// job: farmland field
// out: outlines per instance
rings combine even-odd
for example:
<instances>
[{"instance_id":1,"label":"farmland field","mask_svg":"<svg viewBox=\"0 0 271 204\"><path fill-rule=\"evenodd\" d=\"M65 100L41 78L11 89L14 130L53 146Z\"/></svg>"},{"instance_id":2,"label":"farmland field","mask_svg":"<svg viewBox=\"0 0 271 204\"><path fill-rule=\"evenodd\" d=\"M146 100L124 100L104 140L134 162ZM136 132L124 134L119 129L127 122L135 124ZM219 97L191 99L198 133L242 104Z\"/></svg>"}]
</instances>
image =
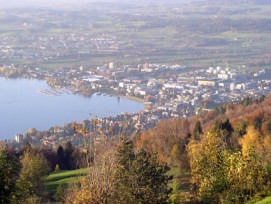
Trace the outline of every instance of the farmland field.
<instances>
[{"instance_id":1,"label":"farmland field","mask_svg":"<svg viewBox=\"0 0 271 204\"><path fill-rule=\"evenodd\" d=\"M9 54L0 53L1 63L34 65L41 68L56 69L66 66L78 66L82 65L93 66L100 66L111 61L128 64L132 64L145 62L174 64L178 63L189 67L224 66L228 63L232 68L244 65L250 69L270 68L271 60L269 44L271 43L271 19L269 14L271 10L271 5L256 5L241 3L223 5L200 2L191 3L157 4L151 8L142 4L135 6L98 3L90 5L83 10L64 10L60 12L56 10L0 10L0 38L4 42L2 47L9 46L5 51ZM108 40L100 43L102 35L110 36Z\"/></svg>"}]
</instances>

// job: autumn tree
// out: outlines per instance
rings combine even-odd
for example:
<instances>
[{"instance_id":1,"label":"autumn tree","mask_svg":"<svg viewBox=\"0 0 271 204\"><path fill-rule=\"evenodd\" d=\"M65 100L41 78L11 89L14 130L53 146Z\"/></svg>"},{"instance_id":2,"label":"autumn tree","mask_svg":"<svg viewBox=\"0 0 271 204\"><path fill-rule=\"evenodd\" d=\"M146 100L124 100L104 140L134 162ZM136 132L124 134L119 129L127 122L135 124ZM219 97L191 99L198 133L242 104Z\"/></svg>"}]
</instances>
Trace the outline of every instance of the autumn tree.
<instances>
[{"instance_id":1,"label":"autumn tree","mask_svg":"<svg viewBox=\"0 0 271 204\"><path fill-rule=\"evenodd\" d=\"M38 131L34 128L30 128L27 132L28 135L31 136L35 136L37 132Z\"/></svg>"},{"instance_id":2,"label":"autumn tree","mask_svg":"<svg viewBox=\"0 0 271 204\"><path fill-rule=\"evenodd\" d=\"M187 166L186 164L187 160L185 148L189 140L190 135L189 134L189 124L187 120L173 119L169 119L160 122L154 127L143 133L140 137L136 138L135 143L136 150L139 151L143 149L150 153L156 153L159 161L167 163L173 166L180 166L181 162L183 165L181 166Z\"/></svg>"},{"instance_id":3,"label":"autumn tree","mask_svg":"<svg viewBox=\"0 0 271 204\"><path fill-rule=\"evenodd\" d=\"M270 163L270 139L264 136L257 130L253 126L249 126L247 130L247 134L243 136L240 140L242 151L238 150L235 152L229 147L224 139L226 134L228 134L227 130L214 129L206 135L204 135L202 141L191 140L188 146L188 150L190 161L192 178L191 180L197 197L202 201L209 203L242 203L252 198L255 194L263 191L268 185L269 178L267 168Z\"/></svg>"},{"instance_id":4,"label":"autumn tree","mask_svg":"<svg viewBox=\"0 0 271 204\"><path fill-rule=\"evenodd\" d=\"M185 155L184 151L181 150L181 145L183 144L179 144L177 143L173 145L170 155L171 161L171 162L169 163L174 164L177 166L181 164L182 168L186 164L181 161L185 160L184 157L185 156L184 153ZM185 143L184 146L186 145Z\"/></svg>"},{"instance_id":5,"label":"autumn tree","mask_svg":"<svg viewBox=\"0 0 271 204\"><path fill-rule=\"evenodd\" d=\"M97 204L101 203L108 204L113 203L117 203L115 199L115 194L119 189L115 189L115 184L116 162L116 157L114 149L110 149L97 156L97 157L93 166L89 168L89 172L86 176L82 176L79 182L79 186L77 183L71 183L68 188L64 197L58 199L63 200L68 204L72 203L76 204L89 203Z\"/></svg>"},{"instance_id":6,"label":"autumn tree","mask_svg":"<svg viewBox=\"0 0 271 204\"><path fill-rule=\"evenodd\" d=\"M66 194L65 203L72 203L76 204L87 203L109 203L115 203L124 204L129 203L133 204L144 203L166 203L169 198L169 194L172 190L168 187L168 183L171 179L171 177L166 175L169 169L169 167L158 162L156 157L142 150L138 153L134 153L134 147L132 141L124 139L116 152L114 149L109 149L98 155L95 161L91 167L89 167L89 173L81 178L79 185L75 184L71 184Z\"/></svg>"},{"instance_id":7,"label":"autumn tree","mask_svg":"<svg viewBox=\"0 0 271 204\"><path fill-rule=\"evenodd\" d=\"M13 197L13 203L37 203L41 201L45 194L45 189L43 185L44 180L45 176L49 174L49 169L45 160L41 155L39 155L32 151L26 151L23 156L20 162L21 162L21 168L19 176L19 178L16 183L16 191Z\"/></svg>"},{"instance_id":8,"label":"autumn tree","mask_svg":"<svg viewBox=\"0 0 271 204\"><path fill-rule=\"evenodd\" d=\"M242 151L243 155L245 155L250 154L248 153L252 151L254 152L262 155L263 153L264 148L263 144L263 135L261 135L259 131L254 128L254 126L249 126L247 129L247 134L246 134L240 139L240 143L242 146Z\"/></svg>"},{"instance_id":9,"label":"autumn tree","mask_svg":"<svg viewBox=\"0 0 271 204\"><path fill-rule=\"evenodd\" d=\"M233 203L231 204L239 203L243 203L251 199L255 194L263 191L267 187L266 185L268 181L268 177L266 173L263 161L260 157L256 155L251 152L249 154L243 155L239 152L235 152L237 153L228 154L226 158L224 166L228 184L228 186L222 193L220 197L220 203Z\"/></svg>"},{"instance_id":10,"label":"autumn tree","mask_svg":"<svg viewBox=\"0 0 271 204\"><path fill-rule=\"evenodd\" d=\"M225 133L221 130L214 130L208 133L202 140L201 142L193 140L191 140L188 146L188 152L190 160L192 179L191 181L198 196L198 198L203 200L206 202L218 202L219 196L227 186L226 174L223 163L224 163L225 149L226 146L224 141L222 139Z\"/></svg>"}]
</instances>

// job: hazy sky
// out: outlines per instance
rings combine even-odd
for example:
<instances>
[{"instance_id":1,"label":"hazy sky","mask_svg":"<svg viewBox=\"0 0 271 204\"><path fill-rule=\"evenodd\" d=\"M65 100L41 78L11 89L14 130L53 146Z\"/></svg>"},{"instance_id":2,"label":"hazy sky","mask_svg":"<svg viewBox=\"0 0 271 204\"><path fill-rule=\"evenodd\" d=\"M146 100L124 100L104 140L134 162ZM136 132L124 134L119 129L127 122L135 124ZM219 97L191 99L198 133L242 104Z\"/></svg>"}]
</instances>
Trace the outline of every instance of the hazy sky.
<instances>
[{"instance_id":1,"label":"hazy sky","mask_svg":"<svg viewBox=\"0 0 271 204\"><path fill-rule=\"evenodd\" d=\"M157 0L5 0L0 0L0 8L9 8L28 7L60 7L58 8L64 7L77 6L79 7L88 3L95 2L109 2L128 3L139 3L137 2L144 3L157 2ZM164 3L173 2L178 2L180 3L184 1L192 1L190 0L158 0L159 1Z\"/></svg>"},{"instance_id":2,"label":"hazy sky","mask_svg":"<svg viewBox=\"0 0 271 204\"><path fill-rule=\"evenodd\" d=\"M90 2L93 0L10 0L6 1L4 0L0 0L0 7L3 8L25 7L29 7L33 6L36 7L40 7L55 6L53 5L59 6L64 5L62 6L69 5L80 4L84 4L88 2Z\"/></svg>"}]
</instances>

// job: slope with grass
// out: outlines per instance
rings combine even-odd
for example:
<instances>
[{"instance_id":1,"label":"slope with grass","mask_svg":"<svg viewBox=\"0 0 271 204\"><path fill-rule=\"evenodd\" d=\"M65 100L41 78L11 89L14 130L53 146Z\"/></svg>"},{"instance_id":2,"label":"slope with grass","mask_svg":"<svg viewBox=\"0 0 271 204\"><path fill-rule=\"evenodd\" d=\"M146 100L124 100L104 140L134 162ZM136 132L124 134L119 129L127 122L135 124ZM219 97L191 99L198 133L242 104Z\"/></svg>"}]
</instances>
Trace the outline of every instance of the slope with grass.
<instances>
[{"instance_id":1,"label":"slope with grass","mask_svg":"<svg viewBox=\"0 0 271 204\"><path fill-rule=\"evenodd\" d=\"M58 186L62 184L67 184L71 182L79 180L80 176L82 176L87 174L88 170L86 167L85 169L81 169L69 171L60 171L51 173L46 179L45 181L45 185L52 196L53 195L54 195Z\"/></svg>"},{"instance_id":2,"label":"slope with grass","mask_svg":"<svg viewBox=\"0 0 271 204\"><path fill-rule=\"evenodd\" d=\"M270 196L268 197L267 197L255 203L256 204L270 204L271 202L271 196Z\"/></svg>"}]
</instances>

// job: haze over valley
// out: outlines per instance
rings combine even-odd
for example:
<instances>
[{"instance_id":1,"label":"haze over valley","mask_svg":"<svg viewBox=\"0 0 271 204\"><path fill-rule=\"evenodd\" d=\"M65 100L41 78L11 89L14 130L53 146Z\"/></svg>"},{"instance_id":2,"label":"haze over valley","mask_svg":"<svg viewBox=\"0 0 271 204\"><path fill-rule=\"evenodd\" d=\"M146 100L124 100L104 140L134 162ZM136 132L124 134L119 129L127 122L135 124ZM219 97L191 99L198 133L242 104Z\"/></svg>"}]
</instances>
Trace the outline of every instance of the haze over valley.
<instances>
[{"instance_id":1,"label":"haze over valley","mask_svg":"<svg viewBox=\"0 0 271 204\"><path fill-rule=\"evenodd\" d=\"M271 0L76 0L0 0L0 203L11 204L29 203L33 204L48 203L116 203L120 204L153 203L181 203L256 204L271 203L271 93Z\"/></svg>"}]
</instances>

